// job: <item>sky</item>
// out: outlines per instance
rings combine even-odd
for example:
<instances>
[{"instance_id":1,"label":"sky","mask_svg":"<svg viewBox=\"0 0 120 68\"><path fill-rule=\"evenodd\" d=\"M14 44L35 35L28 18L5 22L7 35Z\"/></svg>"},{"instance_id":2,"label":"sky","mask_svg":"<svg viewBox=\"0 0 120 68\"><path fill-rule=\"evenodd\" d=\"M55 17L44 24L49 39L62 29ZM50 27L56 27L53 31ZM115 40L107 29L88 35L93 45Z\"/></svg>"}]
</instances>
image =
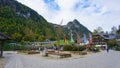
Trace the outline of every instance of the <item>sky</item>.
<instances>
[{"instance_id":1,"label":"sky","mask_svg":"<svg viewBox=\"0 0 120 68\"><path fill-rule=\"evenodd\" d=\"M64 22L60 25L65 25L70 21L74 21L72 20L76 19L82 24L88 28L88 29L92 31L98 27L102 27L104 31L111 31L111 28L114 26L118 28L118 25L120 25L120 8L119 3L120 5L120 0L16 0L19 2L33 9L38 13L44 17L47 21L52 23L59 24L62 22L60 21Z\"/></svg>"}]
</instances>

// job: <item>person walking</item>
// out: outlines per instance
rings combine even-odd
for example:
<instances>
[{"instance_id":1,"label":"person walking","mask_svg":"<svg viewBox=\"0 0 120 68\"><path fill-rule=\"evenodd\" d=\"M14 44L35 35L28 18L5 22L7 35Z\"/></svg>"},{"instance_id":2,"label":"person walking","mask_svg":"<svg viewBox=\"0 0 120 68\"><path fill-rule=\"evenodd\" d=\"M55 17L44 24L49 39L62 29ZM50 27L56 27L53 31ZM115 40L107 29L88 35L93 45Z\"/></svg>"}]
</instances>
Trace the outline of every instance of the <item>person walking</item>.
<instances>
[{"instance_id":1,"label":"person walking","mask_svg":"<svg viewBox=\"0 0 120 68\"><path fill-rule=\"evenodd\" d=\"M109 51L109 47L107 45L106 50L108 54Z\"/></svg>"}]
</instances>

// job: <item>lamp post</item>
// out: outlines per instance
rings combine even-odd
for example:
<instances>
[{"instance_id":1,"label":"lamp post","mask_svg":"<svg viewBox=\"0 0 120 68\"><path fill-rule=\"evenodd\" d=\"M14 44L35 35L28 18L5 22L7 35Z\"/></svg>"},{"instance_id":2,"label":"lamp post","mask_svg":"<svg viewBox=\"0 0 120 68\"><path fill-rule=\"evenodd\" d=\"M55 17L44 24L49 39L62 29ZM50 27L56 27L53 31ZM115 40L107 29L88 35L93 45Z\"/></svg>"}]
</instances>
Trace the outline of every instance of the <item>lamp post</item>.
<instances>
[{"instance_id":1,"label":"lamp post","mask_svg":"<svg viewBox=\"0 0 120 68\"><path fill-rule=\"evenodd\" d=\"M60 23L60 25L58 25L58 31L57 29L58 33L57 35L58 41L59 43L57 47L58 47L57 51L58 49L58 53L59 55L59 51L60 39L60 34L64 34L60 32L62 32L61 27L61 26L63 22L63 18Z\"/></svg>"}]
</instances>

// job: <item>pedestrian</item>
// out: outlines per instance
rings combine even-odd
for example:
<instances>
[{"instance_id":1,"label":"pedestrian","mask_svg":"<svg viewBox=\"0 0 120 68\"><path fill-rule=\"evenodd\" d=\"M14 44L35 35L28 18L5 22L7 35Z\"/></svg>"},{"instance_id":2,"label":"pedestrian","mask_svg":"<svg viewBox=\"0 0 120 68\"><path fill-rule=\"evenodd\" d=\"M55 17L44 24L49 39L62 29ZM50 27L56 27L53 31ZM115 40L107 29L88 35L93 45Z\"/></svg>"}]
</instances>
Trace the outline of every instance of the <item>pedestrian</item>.
<instances>
[{"instance_id":1,"label":"pedestrian","mask_svg":"<svg viewBox=\"0 0 120 68\"><path fill-rule=\"evenodd\" d=\"M108 45L106 49L107 53L109 52L109 48Z\"/></svg>"},{"instance_id":2,"label":"pedestrian","mask_svg":"<svg viewBox=\"0 0 120 68\"><path fill-rule=\"evenodd\" d=\"M39 46L38 50L40 51L41 49Z\"/></svg>"},{"instance_id":3,"label":"pedestrian","mask_svg":"<svg viewBox=\"0 0 120 68\"><path fill-rule=\"evenodd\" d=\"M97 50L95 46L94 51L96 54L96 50Z\"/></svg>"},{"instance_id":4,"label":"pedestrian","mask_svg":"<svg viewBox=\"0 0 120 68\"><path fill-rule=\"evenodd\" d=\"M44 47L43 54L43 56L48 56L47 49L48 48Z\"/></svg>"}]
</instances>

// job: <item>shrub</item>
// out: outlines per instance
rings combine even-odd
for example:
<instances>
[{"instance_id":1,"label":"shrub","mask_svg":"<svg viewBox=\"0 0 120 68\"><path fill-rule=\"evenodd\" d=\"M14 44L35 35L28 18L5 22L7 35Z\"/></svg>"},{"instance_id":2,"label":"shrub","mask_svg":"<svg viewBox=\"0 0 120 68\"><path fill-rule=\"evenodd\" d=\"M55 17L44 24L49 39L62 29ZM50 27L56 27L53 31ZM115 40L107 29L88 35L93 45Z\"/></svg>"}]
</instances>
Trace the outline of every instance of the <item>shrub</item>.
<instances>
[{"instance_id":1,"label":"shrub","mask_svg":"<svg viewBox=\"0 0 120 68\"><path fill-rule=\"evenodd\" d=\"M63 48L64 51L72 51L72 46L70 45L64 45Z\"/></svg>"},{"instance_id":2,"label":"shrub","mask_svg":"<svg viewBox=\"0 0 120 68\"><path fill-rule=\"evenodd\" d=\"M23 50L27 50L26 46L24 45L23 45L19 47L21 48L19 49Z\"/></svg>"},{"instance_id":3,"label":"shrub","mask_svg":"<svg viewBox=\"0 0 120 68\"><path fill-rule=\"evenodd\" d=\"M99 47L91 46L89 49L92 51L100 52L99 51Z\"/></svg>"},{"instance_id":4,"label":"shrub","mask_svg":"<svg viewBox=\"0 0 120 68\"><path fill-rule=\"evenodd\" d=\"M78 47L76 46L72 46L72 51L78 51Z\"/></svg>"},{"instance_id":5,"label":"shrub","mask_svg":"<svg viewBox=\"0 0 120 68\"><path fill-rule=\"evenodd\" d=\"M96 50L94 51L99 52L99 47L96 47Z\"/></svg>"},{"instance_id":6,"label":"shrub","mask_svg":"<svg viewBox=\"0 0 120 68\"><path fill-rule=\"evenodd\" d=\"M12 46L7 44L5 45L4 46L3 50L6 51L10 51L14 50L14 46Z\"/></svg>"},{"instance_id":7,"label":"shrub","mask_svg":"<svg viewBox=\"0 0 120 68\"><path fill-rule=\"evenodd\" d=\"M117 41L115 40L112 40L108 41L108 46L112 48L116 46L118 46Z\"/></svg>"},{"instance_id":8,"label":"shrub","mask_svg":"<svg viewBox=\"0 0 120 68\"><path fill-rule=\"evenodd\" d=\"M64 45L63 48L64 51L82 51L86 49L85 46L74 46L68 45Z\"/></svg>"},{"instance_id":9,"label":"shrub","mask_svg":"<svg viewBox=\"0 0 120 68\"><path fill-rule=\"evenodd\" d=\"M117 46L116 45L115 50L120 51L120 46Z\"/></svg>"},{"instance_id":10,"label":"shrub","mask_svg":"<svg viewBox=\"0 0 120 68\"><path fill-rule=\"evenodd\" d=\"M26 47L28 46L22 45L21 46L15 45L5 44L3 48L4 51L8 51L21 50L30 50L30 48Z\"/></svg>"},{"instance_id":11,"label":"shrub","mask_svg":"<svg viewBox=\"0 0 120 68\"><path fill-rule=\"evenodd\" d=\"M76 46L78 47L78 51L82 51L86 49L85 46Z\"/></svg>"}]
</instances>

